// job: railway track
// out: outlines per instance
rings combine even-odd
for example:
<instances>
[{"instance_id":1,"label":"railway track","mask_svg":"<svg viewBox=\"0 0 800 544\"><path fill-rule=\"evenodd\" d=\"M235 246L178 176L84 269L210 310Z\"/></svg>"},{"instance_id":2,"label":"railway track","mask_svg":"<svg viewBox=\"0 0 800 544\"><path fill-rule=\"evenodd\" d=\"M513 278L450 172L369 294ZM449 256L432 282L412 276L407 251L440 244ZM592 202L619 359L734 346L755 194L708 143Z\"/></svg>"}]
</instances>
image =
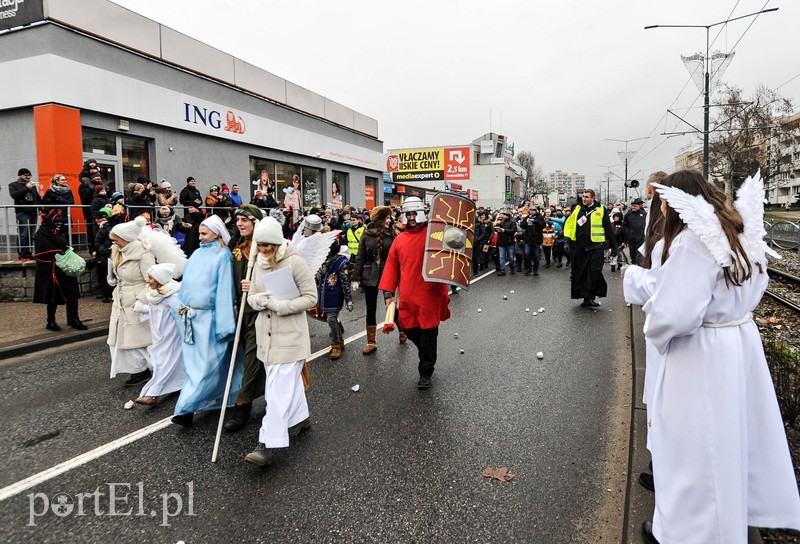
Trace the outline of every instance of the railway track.
<instances>
[{"instance_id":1,"label":"railway track","mask_svg":"<svg viewBox=\"0 0 800 544\"><path fill-rule=\"evenodd\" d=\"M800 313L800 278L786 272L769 267L768 272L770 279L769 287L766 291L767 295L784 305Z\"/></svg>"}]
</instances>

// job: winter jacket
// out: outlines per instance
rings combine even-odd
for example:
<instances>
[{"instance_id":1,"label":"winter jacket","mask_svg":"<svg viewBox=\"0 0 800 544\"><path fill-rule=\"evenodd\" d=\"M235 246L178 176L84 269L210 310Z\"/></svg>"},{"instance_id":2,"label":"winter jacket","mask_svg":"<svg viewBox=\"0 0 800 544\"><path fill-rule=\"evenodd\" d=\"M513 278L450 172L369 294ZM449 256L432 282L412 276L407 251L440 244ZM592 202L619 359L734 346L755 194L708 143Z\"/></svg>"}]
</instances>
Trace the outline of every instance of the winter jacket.
<instances>
[{"instance_id":1,"label":"winter jacket","mask_svg":"<svg viewBox=\"0 0 800 544\"><path fill-rule=\"evenodd\" d=\"M28 181L19 178L9 184L9 193L14 201L14 205L19 206L35 205L41 201L38 193L36 187L28 187ZM17 213L27 213L30 215L36 215L37 211L36 208L21 208L16 210Z\"/></svg>"},{"instance_id":2,"label":"winter jacket","mask_svg":"<svg viewBox=\"0 0 800 544\"><path fill-rule=\"evenodd\" d=\"M42 211L46 216L52 209L60 209L64 217L68 217L69 213L69 205L75 205L74 197L69 187L59 186L59 189L55 189L54 186L47 190L44 195L41 202L43 204Z\"/></svg>"},{"instance_id":3,"label":"winter jacket","mask_svg":"<svg viewBox=\"0 0 800 544\"><path fill-rule=\"evenodd\" d=\"M251 290L247 300L251 307L259 312L256 321L257 358L268 365L284 364L307 359L311 354L310 336L306 312L317 303L317 291L313 276L302 257L296 254L290 244L284 244L278 249L277 264L275 269L265 267L257 259L253 272ZM276 310L264 309L262 300L267 297L262 279L266 274L282 268L289 268L300 295L294 299L276 301Z\"/></svg>"},{"instance_id":4,"label":"winter jacket","mask_svg":"<svg viewBox=\"0 0 800 544\"><path fill-rule=\"evenodd\" d=\"M321 268L318 276L318 303L321 310L325 312L337 312L341 310L345 302L352 301L349 272L348 267L349 259L338 252L328 258Z\"/></svg>"},{"instance_id":5,"label":"winter jacket","mask_svg":"<svg viewBox=\"0 0 800 544\"><path fill-rule=\"evenodd\" d=\"M147 270L156 263L152 254L146 250L139 240L133 240L120 250L122 259L114 270L114 275L116 283L113 294L113 302L109 326L109 336L107 342L109 346L116 346L120 349L142 348L150 345L152 341L149 321L141 321L142 315L132 310L133 306L140 292L146 288Z\"/></svg>"},{"instance_id":6,"label":"winter jacket","mask_svg":"<svg viewBox=\"0 0 800 544\"><path fill-rule=\"evenodd\" d=\"M542 244L543 238L543 231L545 224L545 220L542 214L537 213L535 214L526 216L521 222L521 226L524 231L523 238L526 244Z\"/></svg>"},{"instance_id":7,"label":"winter jacket","mask_svg":"<svg viewBox=\"0 0 800 544\"><path fill-rule=\"evenodd\" d=\"M634 242L644 242L644 232L646 221L646 213L642 208L637 212L631 210L625 215L622 222L623 236L623 241L627 243Z\"/></svg>"},{"instance_id":8,"label":"winter jacket","mask_svg":"<svg viewBox=\"0 0 800 544\"><path fill-rule=\"evenodd\" d=\"M515 239L515 235L517 231L517 224L513 219L509 218L502 221L497 225L496 229L499 228L497 246L510 246L514 244Z\"/></svg>"},{"instance_id":9,"label":"winter jacket","mask_svg":"<svg viewBox=\"0 0 800 544\"><path fill-rule=\"evenodd\" d=\"M199 207L202 205L203 199L201 194L199 190L195 188L191 188L188 185L182 189L179 195L179 202L181 205L186 207L191 206Z\"/></svg>"},{"instance_id":10,"label":"winter jacket","mask_svg":"<svg viewBox=\"0 0 800 544\"><path fill-rule=\"evenodd\" d=\"M381 229L378 231L371 229L365 230L359 243L359 247L354 264L353 281L357 281L366 286L377 287L387 259L391 247L397 235L395 231L391 227L388 229ZM378 245L379 235L382 240L382 245L380 256L378 256ZM373 270L377 268L377 273Z\"/></svg>"}]
</instances>

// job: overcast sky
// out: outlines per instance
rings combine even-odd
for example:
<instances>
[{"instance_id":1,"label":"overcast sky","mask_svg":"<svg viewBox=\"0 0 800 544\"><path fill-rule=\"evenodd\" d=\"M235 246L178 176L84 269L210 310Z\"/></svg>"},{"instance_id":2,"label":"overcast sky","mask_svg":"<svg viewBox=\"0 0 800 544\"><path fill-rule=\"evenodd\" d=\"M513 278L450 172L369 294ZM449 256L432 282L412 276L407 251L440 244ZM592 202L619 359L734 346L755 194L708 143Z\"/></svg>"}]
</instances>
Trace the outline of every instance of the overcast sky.
<instances>
[{"instance_id":1,"label":"overcast sky","mask_svg":"<svg viewBox=\"0 0 800 544\"><path fill-rule=\"evenodd\" d=\"M760 84L777 89L800 106L800 45L797 40L800 4L797 0L600 0L513 0L502 2L483 0L382 2L373 0L239 0L228 2L205 0L114 0L115 2L377 120L384 149L465 144L491 130L506 135L519 151L532 151L546 173L558 169L586 174L589 187L605 178L605 164L620 176L624 174L617 154L626 144L603 140L647 138L627 145L637 152L629 169L631 178L644 178L651 170L674 170L674 156L685 148L702 146L700 138L688 136L666 138L661 133L688 128L666 112L669 108L702 127L702 97L679 57L705 51L706 29L643 29L650 24L707 25L775 6L779 11L711 28L712 51L737 52L722 81L744 88L748 94Z\"/></svg>"}]
</instances>

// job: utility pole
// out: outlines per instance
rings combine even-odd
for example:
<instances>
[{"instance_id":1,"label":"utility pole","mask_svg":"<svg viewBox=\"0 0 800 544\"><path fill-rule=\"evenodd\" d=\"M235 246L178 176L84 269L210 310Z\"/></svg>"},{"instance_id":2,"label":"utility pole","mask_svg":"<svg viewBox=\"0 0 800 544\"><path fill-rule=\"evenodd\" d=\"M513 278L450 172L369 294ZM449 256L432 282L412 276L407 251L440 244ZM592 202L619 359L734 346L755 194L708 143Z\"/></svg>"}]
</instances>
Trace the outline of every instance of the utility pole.
<instances>
[{"instance_id":1,"label":"utility pole","mask_svg":"<svg viewBox=\"0 0 800 544\"><path fill-rule=\"evenodd\" d=\"M629 162L635 155L637 151L628 151L628 143L647 139L647 137L640 137L642 138L630 139L604 139L607 141L625 142L625 151L619 151L618 153L619 159L623 162L625 170L624 185L624 199L627 204L629 183L628 176L628 170Z\"/></svg>"},{"instance_id":2,"label":"utility pole","mask_svg":"<svg viewBox=\"0 0 800 544\"><path fill-rule=\"evenodd\" d=\"M709 125L711 65L710 52L710 28L730 22L766 13L777 11L779 8L775 7L729 19L708 25L652 25L644 27L645 30L659 28L704 28L707 34L706 45L706 53L704 59L704 117L703 140L703 175L708 180L709 165L709 135L710 129Z\"/></svg>"}]
</instances>

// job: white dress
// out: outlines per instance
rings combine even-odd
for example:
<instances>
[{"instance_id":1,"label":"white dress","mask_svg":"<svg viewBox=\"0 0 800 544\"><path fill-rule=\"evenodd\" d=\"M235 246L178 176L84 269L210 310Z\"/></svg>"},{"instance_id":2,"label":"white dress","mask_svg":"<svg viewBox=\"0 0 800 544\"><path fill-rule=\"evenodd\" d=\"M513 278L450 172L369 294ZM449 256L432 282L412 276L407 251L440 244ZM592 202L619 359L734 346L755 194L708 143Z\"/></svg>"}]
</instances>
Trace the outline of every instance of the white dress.
<instances>
[{"instance_id":1,"label":"white dress","mask_svg":"<svg viewBox=\"0 0 800 544\"><path fill-rule=\"evenodd\" d=\"M179 282L169 282L175 284L176 288L172 293L155 303L152 299L147 307L150 322L152 338L152 344L147 348L152 366L152 377L142 390L139 396L158 396L180 391L185 378L181 346L181 339L172 313L178 302Z\"/></svg>"},{"instance_id":2,"label":"white dress","mask_svg":"<svg viewBox=\"0 0 800 544\"><path fill-rule=\"evenodd\" d=\"M726 286L722 268L696 234L687 228L673 240L668 260L656 271L655 291L642 308L649 315L643 332L661 358L648 400L648 433L651 446L656 494L653 533L660 543L746 544L748 526L800 529L800 498L782 422L759 331L752 319L743 319L757 306L768 283L767 274L758 272L741 286Z\"/></svg>"}]
</instances>

